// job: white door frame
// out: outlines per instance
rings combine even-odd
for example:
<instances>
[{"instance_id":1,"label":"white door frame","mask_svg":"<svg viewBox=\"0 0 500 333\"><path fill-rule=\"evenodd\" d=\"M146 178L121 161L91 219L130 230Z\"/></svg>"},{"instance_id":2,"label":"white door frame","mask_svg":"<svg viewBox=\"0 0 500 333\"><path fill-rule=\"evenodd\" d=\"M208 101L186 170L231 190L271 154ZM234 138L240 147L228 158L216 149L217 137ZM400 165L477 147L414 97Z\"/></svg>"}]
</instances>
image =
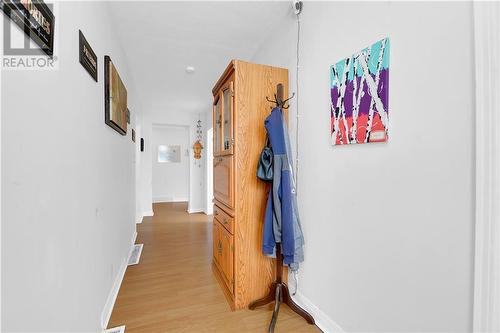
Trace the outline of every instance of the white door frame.
<instances>
[{"instance_id":1,"label":"white door frame","mask_svg":"<svg viewBox=\"0 0 500 333\"><path fill-rule=\"evenodd\" d=\"M474 2L476 96L476 174L475 257L474 299L473 332L500 332L500 197L500 59L500 28L499 24L500 14L500 4L496 2Z\"/></svg>"},{"instance_id":2,"label":"white door frame","mask_svg":"<svg viewBox=\"0 0 500 333\"><path fill-rule=\"evenodd\" d=\"M209 128L206 132L206 148L207 146L206 153L206 205L205 212L208 216L213 214L213 128Z\"/></svg>"}]
</instances>

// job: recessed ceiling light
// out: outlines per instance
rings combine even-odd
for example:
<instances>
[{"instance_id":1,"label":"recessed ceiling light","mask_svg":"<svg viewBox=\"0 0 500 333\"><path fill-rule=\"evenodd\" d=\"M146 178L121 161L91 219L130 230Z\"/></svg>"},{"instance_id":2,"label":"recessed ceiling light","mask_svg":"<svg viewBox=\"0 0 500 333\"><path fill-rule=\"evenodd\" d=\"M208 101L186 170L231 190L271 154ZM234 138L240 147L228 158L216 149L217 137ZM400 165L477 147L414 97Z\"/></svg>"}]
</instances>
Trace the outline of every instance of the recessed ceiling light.
<instances>
[{"instance_id":1,"label":"recessed ceiling light","mask_svg":"<svg viewBox=\"0 0 500 333\"><path fill-rule=\"evenodd\" d=\"M185 70L187 72L185 73L189 73L190 74L195 72L195 68L192 66L187 66Z\"/></svg>"}]
</instances>

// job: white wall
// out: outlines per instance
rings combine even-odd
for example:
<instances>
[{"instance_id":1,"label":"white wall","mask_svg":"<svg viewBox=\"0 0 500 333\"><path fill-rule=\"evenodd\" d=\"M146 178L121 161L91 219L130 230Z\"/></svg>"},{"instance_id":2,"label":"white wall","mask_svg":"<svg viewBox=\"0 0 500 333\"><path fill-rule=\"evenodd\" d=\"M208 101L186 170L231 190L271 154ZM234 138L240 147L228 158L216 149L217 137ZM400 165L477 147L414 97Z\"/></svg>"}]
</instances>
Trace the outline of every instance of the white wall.
<instances>
[{"instance_id":1,"label":"white wall","mask_svg":"<svg viewBox=\"0 0 500 333\"><path fill-rule=\"evenodd\" d=\"M8 71L2 73L2 117L1 121L2 165L2 331L63 332L99 332L104 307L118 273L128 256L135 229L135 188L134 145L131 140L130 129L127 136L122 136L104 123L104 102L103 55L110 55L128 89L129 106L133 113L141 109L124 57L123 49L117 42L108 18L107 4L98 2L61 2L56 20L57 50L59 69L55 71ZM83 31L99 58L99 83L94 82L78 61L78 29Z\"/></svg>"},{"instance_id":2,"label":"white wall","mask_svg":"<svg viewBox=\"0 0 500 333\"><path fill-rule=\"evenodd\" d=\"M301 19L300 122L300 163L298 187L299 207L306 241L305 261L300 272L300 293L325 316L320 318L325 329L332 329L335 322L346 331L409 332L463 332L472 330L473 224L474 99L472 7L470 3L333 2L323 3L306 1ZM386 36L391 37L390 82L390 143L332 147L329 138L329 66L341 59ZM295 18L292 13L269 37L254 57L255 62L288 67L292 84L291 91L295 91L295 47L296 27ZM291 140L295 141L295 104L291 111Z\"/></svg>"},{"instance_id":3,"label":"white wall","mask_svg":"<svg viewBox=\"0 0 500 333\"><path fill-rule=\"evenodd\" d=\"M152 166L151 162L152 156L152 146L151 142L152 136L152 125L150 113L144 112L141 115L141 130L138 134L137 141L139 145L142 137L144 140L144 151L140 152L141 173L140 176L140 187L137 192L139 199L141 215L144 216L151 216L154 214L152 204Z\"/></svg>"},{"instance_id":4,"label":"white wall","mask_svg":"<svg viewBox=\"0 0 500 333\"><path fill-rule=\"evenodd\" d=\"M167 110L156 110L151 106L152 112L150 108L146 108L147 112L144 113L142 122L143 134L146 143L145 150L142 155L141 162L143 166L143 176L142 183L144 187L140 192L144 215L152 214L152 201L153 203L152 184L152 155L156 153L152 141L152 129L153 125L157 125L184 126L189 128L189 142L190 149L189 166L190 170L189 193L189 200L188 211L193 213L196 212L202 212L205 208L206 203L205 194L206 179L205 174L205 163L206 153L204 149L202 152L202 159L198 160L194 160L192 146L196 139L196 125L198 118L198 114L183 112L170 112ZM207 124L207 114L201 113L202 126L204 131Z\"/></svg>"},{"instance_id":5,"label":"white wall","mask_svg":"<svg viewBox=\"0 0 500 333\"><path fill-rule=\"evenodd\" d=\"M152 133L152 184L153 202L171 202L188 201L189 193L189 167L190 153L189 128L182 126L162 126L154 125ZM179 163L158 163L158 145L176 145L180 146L180 159Z\"/></svg>"}]
</instances>

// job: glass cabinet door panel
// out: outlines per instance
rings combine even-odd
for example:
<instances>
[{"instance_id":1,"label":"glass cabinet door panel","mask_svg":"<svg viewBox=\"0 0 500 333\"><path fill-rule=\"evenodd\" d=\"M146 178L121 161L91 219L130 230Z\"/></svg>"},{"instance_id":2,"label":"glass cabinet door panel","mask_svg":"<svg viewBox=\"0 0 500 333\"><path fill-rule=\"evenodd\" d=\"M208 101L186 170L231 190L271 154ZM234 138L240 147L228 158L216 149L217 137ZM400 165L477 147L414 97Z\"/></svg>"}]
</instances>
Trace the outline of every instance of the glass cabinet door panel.
<instances>
[{"instance_id":1,"label":"glass cabinet door panel","mask_svg":"<svg viewBox=\"0 0 500 333\"><path fill-rule=\"evenodd\" d=\"M223 145L222 150L226 151L231 149L231 145L232 133L232 129L231 98L231 92L229 88L223 91L223 114L224 112L223 119Z\"/></svg>"},{"instance_id":2,"label":"glass cabinet door panel","mask_svg":"<svg viewBox=\"0 0 500 333\"><path fill-rule=\"evenodd\" d=\"M214 153L217 153L221 151L221 142L222 136L221 138L222 119L221 104L221 100L222 99L218 98L215 104L214 109Z\"/></svg>"}]
</instances>

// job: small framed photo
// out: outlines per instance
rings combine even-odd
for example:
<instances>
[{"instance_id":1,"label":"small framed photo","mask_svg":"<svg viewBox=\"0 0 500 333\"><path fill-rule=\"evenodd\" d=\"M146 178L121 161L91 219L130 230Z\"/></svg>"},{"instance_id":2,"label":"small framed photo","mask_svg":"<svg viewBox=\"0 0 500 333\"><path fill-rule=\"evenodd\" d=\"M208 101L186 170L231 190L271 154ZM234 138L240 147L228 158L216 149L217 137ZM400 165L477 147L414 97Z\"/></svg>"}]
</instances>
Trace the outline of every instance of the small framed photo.
<instances>
[{"instance_id":1,"label":"small framed photo","mask_svg":"<svg viewBox=\"0 0 500 333\"><path fill-rule=\"evenodd\" d=\"M178 145L159 145L158 147L158 151L157 162L160 163L180 163L181 157L181 147Z\"/></svg>"}]
</instances>

